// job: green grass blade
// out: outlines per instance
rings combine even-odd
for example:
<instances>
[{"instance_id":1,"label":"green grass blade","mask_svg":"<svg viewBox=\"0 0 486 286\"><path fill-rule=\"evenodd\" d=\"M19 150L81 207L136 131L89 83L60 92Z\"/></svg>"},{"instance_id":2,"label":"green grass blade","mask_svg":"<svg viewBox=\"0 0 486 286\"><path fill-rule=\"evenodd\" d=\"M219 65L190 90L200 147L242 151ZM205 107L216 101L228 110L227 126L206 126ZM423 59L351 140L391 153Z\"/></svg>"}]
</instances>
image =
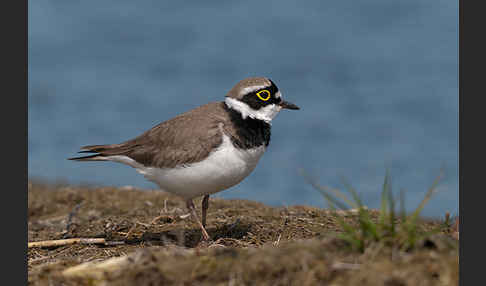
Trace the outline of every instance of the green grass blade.
<instances>
[{"instance_id":1,"label":"green grass blade","mask_svg":"<svg viewBox=\"0 0 486 286\"><path fill-rule=\"evenodd\" d=\"M323 196L328 203L328 204L331 208L336 209L336 207L342 210L345 210L349 208L344 204L340 202L334 198L329 194L321 190L318 190Z\"/></svg>"},{"instance_id":2,"label":"green grass blade","mask_svg":"<svg viewBox=\"0 0 486 286\"><path fill-rule=\"evenodd\" d=\"M388 223L390 227L390 235L394 236L396 232L396 219L395 204L395 200L391 191L390 189L389 204L389 221Z\"/></svg>"},{"instance_id":3,"label":"green grass blade","mask_svg":"<svg viewBox=\"0 0 486 286\"><path fill-rule=\"evenodd\" d=\"M301 176L312 186L324 196L327 201L332 201L334 205L344 210L349 208L349 206L355 208L356 204L354 203L346 197L346 195L338 190L333 189L323 186L319 185L314 178L313 178L307 173L302 169L300 171ZM337 197L345 202L348 206L340 202L329 194L329 190L331 192Z\"/></svg>"},{"instance_id":4,"label":"green grass blade","mask_svg":"<svg viewBox=\"0 0 486 286\"><path fill-rule=\"evenodd\" d=\"M436 179L426 193L423 199L412 213L408 216L405 207L405 190L401 188L398 197L393 195L390 172L387 169L382 187L380 212L376 221L373 214L363 204L357 192L345 179L341 177L342 182L351 196L351 199L343 192L339 190L321 186L309 176L303 172L301 172L305 179L317 190L321 193L331 209L335 211L338 208L345 210L350 206L358 210L357 223L355 227L356 217L351 218L351 223L347 222L346 218L335 212L333 213L337 222L341 229L339 237L348 242L352 247L364 252L366 246L372 241L399 248L406 251L413 249L420 240L440 231L442 224L436 229L429 231L425 231L423 224L418 221L418 217L426 204L432 197L441 178L440 174ZM397 204L399 209L397 213Z\"/></svg>"},{"instance_id":5,"label":"green grass blade","mask_svg":"<svg viewBox=\"0 0 486 286\"><path fill-rule=\"evenodd\" d=\"M372 220L369 216L368 211L362 208L360 208L359 213L359 222L364 236L366 237L370 235L373 240L379 240L380 237L377 226Z\"/></svg>"},{"instance_id":6,"label":"green grass blade","mask_svg":"<svg viewBox=\"0 0 486 286\"><path fill-rule=\"evenodd\" d=\"M381 200L381 205L379 218L379 222L382 227L383 225L384 227L386 218L388 215L388 202L390 198L390 186L389 179L390 181L389 175L389 171L387 170L386 172L384 181L382 189Z\"/></svg>"},{"instance_id":7,"label":"green grass blade","mask_svg":"<svg viewBox=\"0 0 486 286\"><path fill-rule=\"evenodd\" d=\"M351 225L345 222L346 221L337 214L335 214L335 217L339 224L342 228L344 232L339 235L339 236L347 241L359 250L362 251L364 250L364 242L363 240L360 236L357 230Z\"/></svg>"},{"instance_id":8,"label":"green grass blade","mask_svg":"<svg viewBox=\"0 0 486 286\"><path fill-rule=\"evenodd\" d=\"M336 189L328 188L330 187L320 186L315 186L315 188L318 187L319 192L320 191L327 192L331 192L337 197L345 202L349 207L354 208L358 208L358 205L350 200L344 193Z\"/></svg>"},{"instance_id":9,"label":"green grass blade","mask_svg":"<svg viewBox=\"0 0 486 286\"><path fill-rule=\"evenodd\" d=\"M400 189L399 196L399 201L400 213L400 217L403 223L406 219L406 215L405 202L405 189Z\"/></svg>"},{"instance_id":10,"label":"green grass blade","mask_svg":"<svg viewBox=\"0 0 486 286\"><path fill-rule=\"evenodd\" d=\"M412 214L410 220L411 218L414 222L418 216L419 215L426 204L431 198L434 193L436 192L436 188L438 184L441 179L441 174L439 174L436 178L424 197L424 198L416 209Z\"/></svg>"},{"instance_id":11,"label":"green grass blade","mask_svg":"<svg viewBox=\"0 0 486 286\"><path fill-rule=\"evenodd\" d=\"M343 177L341 177L341 180L343 184L348 191L352 196L357 205L358 208L362 208L363 206L362 202L357 192L347 180Z\"/></svg>"}]
</instances>

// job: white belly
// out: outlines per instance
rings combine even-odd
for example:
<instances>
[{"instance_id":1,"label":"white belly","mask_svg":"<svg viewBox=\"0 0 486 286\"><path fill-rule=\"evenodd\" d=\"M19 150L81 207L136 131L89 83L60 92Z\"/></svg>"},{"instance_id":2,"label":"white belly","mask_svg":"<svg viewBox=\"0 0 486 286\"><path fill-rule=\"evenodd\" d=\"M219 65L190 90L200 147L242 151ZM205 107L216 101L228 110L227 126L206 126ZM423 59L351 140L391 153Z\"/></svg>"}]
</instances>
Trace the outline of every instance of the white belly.
<instances>
[{"instance_id":1,"label":"white belly","mask_svg":"<svg viewBox=\"0 0 486 286\"><path fill-rule=\"evenodd\" d=\"M144 175L149 180L157 184L163 190L181 196L186 199L189 199L203 195L215 193L226 189L239 183L253 171L265 150L264 146L259 147L246 151L234 148L228 136L223 135L223 143L204 160L184 167L177 167L173 169L163 169L152 167L137 166L137 171Z\"/></svg>"}]
</instances>

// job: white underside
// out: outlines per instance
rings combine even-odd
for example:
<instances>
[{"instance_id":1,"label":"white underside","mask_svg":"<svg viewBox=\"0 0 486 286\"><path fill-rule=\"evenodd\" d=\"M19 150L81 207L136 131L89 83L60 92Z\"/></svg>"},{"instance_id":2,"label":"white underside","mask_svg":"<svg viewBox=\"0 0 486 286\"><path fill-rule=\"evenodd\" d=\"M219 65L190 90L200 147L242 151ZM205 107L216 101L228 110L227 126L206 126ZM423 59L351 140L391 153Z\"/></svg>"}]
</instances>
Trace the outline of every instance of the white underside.
<instances>
[{"instance_id":1,"label":"white underside","mask_svg":"<svg viewBox=\"0 0 486 286\"><path fill-rule=\"evenodd\" d=\"M114 156L106 157L107 160L123 163L133 167L146 178L155 183L163 190L180 196L186 199L191 199L196 197L221 191L231 187L239 183L253 171L265 150L264 146L259 147L245 151L234 147L228 136L224 135L222 144L203 161L182 167L178 167L171 169L163 169L152 167L146 167L138 163L126 156Z\"/></svg>"}]
</instances>

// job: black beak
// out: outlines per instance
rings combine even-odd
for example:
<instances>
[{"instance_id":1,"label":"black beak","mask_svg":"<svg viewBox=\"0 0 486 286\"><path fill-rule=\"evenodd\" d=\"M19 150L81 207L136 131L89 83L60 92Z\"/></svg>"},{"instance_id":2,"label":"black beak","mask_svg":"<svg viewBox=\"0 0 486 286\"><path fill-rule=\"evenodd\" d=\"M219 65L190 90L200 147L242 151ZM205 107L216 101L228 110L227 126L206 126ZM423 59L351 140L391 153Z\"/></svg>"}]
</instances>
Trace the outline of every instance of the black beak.
<instances>
[{"instance_id":1,"label":"black beak","mask_svg":"<svg viewBox=\"0 0 486 286\"><path fill-rule=\"evenodd\" d=\"M283 108L286 109L297 110L301 109L298 106L292 103L282 100L279 105Z\"/></svg>"}]
</instances>

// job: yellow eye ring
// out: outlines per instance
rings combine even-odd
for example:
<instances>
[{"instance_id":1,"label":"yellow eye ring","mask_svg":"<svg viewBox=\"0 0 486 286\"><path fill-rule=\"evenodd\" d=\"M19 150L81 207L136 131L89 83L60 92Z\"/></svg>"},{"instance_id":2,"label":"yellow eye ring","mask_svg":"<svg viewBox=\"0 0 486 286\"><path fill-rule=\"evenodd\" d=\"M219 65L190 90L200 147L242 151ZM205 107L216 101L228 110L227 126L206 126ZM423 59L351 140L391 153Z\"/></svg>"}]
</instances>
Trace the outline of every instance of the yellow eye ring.
<instances>
[{"instance_id":1,"label":"yellow eye ring","mask_svg":"<svg viewBox=\"0 0 486 286\"><path fill-rule=\"evenodd\" d=\"M271 95L271 93L267 90L262 90L256 93L256 94L262 101L266 101L270 99Z\"/></svg>"}]
</instances>

